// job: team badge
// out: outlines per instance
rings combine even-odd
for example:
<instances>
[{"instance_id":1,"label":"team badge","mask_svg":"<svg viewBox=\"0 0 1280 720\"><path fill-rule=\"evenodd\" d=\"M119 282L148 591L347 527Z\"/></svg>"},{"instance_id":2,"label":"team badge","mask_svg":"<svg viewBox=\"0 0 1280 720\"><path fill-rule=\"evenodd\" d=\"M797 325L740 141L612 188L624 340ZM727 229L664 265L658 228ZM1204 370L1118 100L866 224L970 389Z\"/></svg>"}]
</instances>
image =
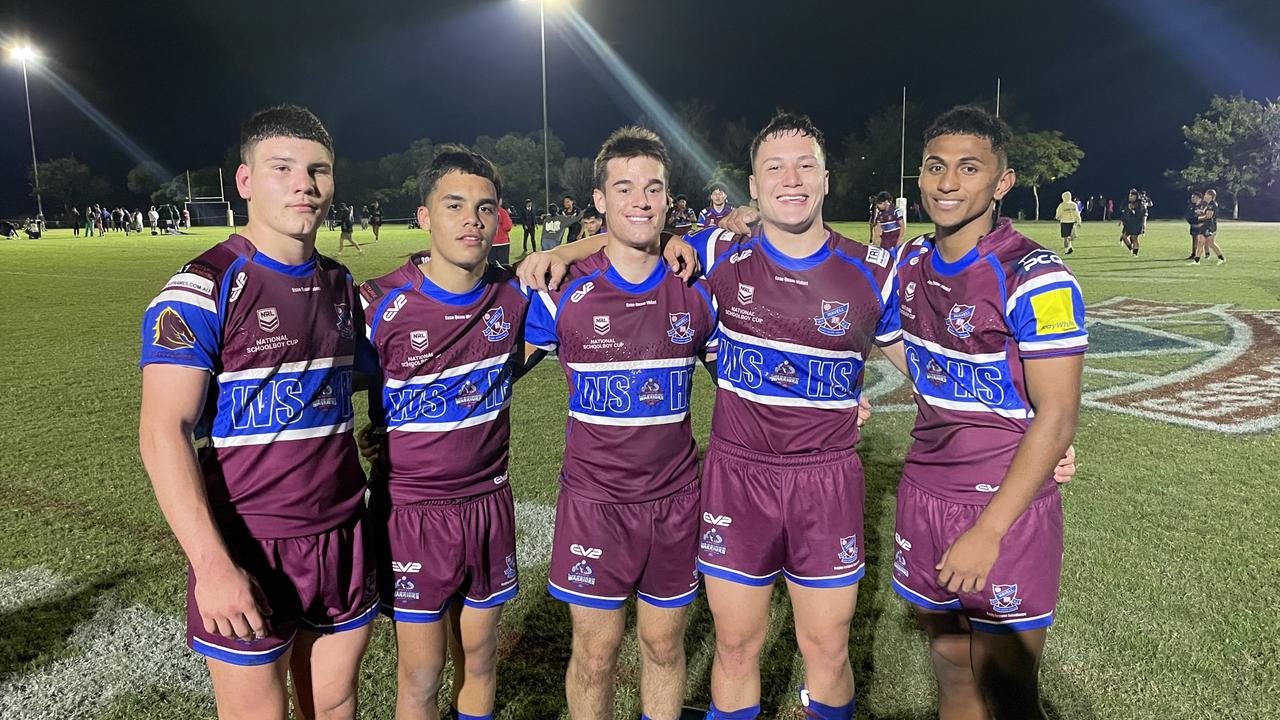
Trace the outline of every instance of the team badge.
<instances>
[{"instance_id":1,"label":"team badge","mask_svg":"<svg viewBox=\"0 0 1280 720\"><path fill-rule=\"evenodd\" d=\"M1023 600L1017 597L1018 587L1016 583L1004 585L992 584L993 598L989 600L992 607L995 612L1004 614L1017 611Z\"/></svg>"},{"instance_id":2,"label":"team badge","mask_svg":"<svg viewBox=\"0 0 1280 720\"><path fill-rule=\"evenodd\" d=\"M596 334L601 335L605 335L609 333L611 328L610 316L606 315L593 316L593 329Z\"/></svg>"},{"instance_id":3,"label":"team badge","mask_svg":"<svg viewBox=\"0 0 1280 720\"><path fill-rule=\"evenodd\" d=\"M475 383L469 380L464 382L455 399L458 405L468 409L475 407L483 400L483 396L479 391Z\"/></svg>"},{"instance_id":4,"label":"team badge","mask_svg":"<svg viewBox=\"0 0 1280 720\"><path fill-rule=\"evenodd\" d=\"M409 600L418 600L420 596L416 589L416 585L406 576L403 575L396 580L394 594L395 598Z\"/></svg>"},{"instance_id":5,"label":"team badge","mask_svg":"<svg viewBox=\"0 0 1280 720\"><path fill-rule=\"evenodd\" d=\"M642 386L639 393L639 400L643 403L651 407L655 406L662 402L665 397L660 385L652 378L648 378Z\"/></svg>"},{"instance_id":6,"label":"team badge","mask_svg":"<svg viewBox=\"0 0 1280 720\"><path fill-rule=\"evenodd\" d=\"M515 554L513 553L506 556L505 561L506 566L504 572L505 577L509 580L514 579L517 574L517 563Z\"/></svg>"},{"instance_id":7,"label":"team badge","mask_svg":"<svg viewBox=\"0 0 1280 720\"><path fill-rule=\"evenodd\" d=\"M268 308L262 308L257 310L257 319L259 327L265 332L271 333L279 329L279 319L276 307L270 307Z\"/></svg>"},{"instance_id":8,"label":"team badge","mask_svg":"<svg viewBox=\"0 0 1280 720\"><path fill-rule=\"evenodd\" d=\"M789 388L795 386L799 381L798 374L795 367L789 361L784 359L774 369L767 377L769 381L781 387Z\"/></svg>"},{"instance_id":9,"label":"team badge","mask_svg":"<svg viewBox=\"0 0 1280 720\"><path fill-rule=\"evenodd\" d=\"M858 559L857 539L856 535L852 535L840 539L840 550L838 553L838 557L842 563L847 565L856 563Z\"/></svg>"},{"instance_id":10,"label":"team badge","mask_svg":"<svg viewBox=\"0 0 1280 720\"><path fill-rule=\"evenodd\" d=\"M694 337L694 330L691 320L690 313L685 312L679 313L668 313L671 326L667 333L668 336L673 343L680 344L686 344L692 341Z\"/></svg>"},{"instance_id":11,"label":"team badge","mask_svg":"<svg viewBox=\"0 0 1280 720\"><path fill-rule=\"evenodd\" d=\"M819 332L825 335L836 337L843 336L850 325L846 320L850 305L846 302L823 300L821 304L821 314L813 318Z\"/></svg>"},{"instance_id":12,"label":"team badge","mask_svg":"<svg viewBox=\"0 0 1280 720\"><path fill-rule=\"evenodd\" d=\"M337 397L332 387L326 383L320 390L320 391L312 401L312 407L319 410L330 410L337 407Z\"/></svg>"},{"instance_id":13,"label":"team badge","mask_svg":"<svg viewBox=\"0 0 1280 720\"><path fill-rule=\"evenodd\" d=\"M193 348L196 341L194 334L181 316L171 308L166 307L157 316L154 327L153 344L172 350L181 350Z\"/></svg>"},{"instance_id":14,"label":"team badge","mask_svg":"<svg viewBox=\"0 0 1280 720\"><path fill-rule=\"evenodd\" d=\"M910 281L906 286L905 293L905 301L913 301L917 285L914 281Z\"/></svg>"},{"instance_id":15,"label":"team badge","mask_svg":"<svg viewBox=\"0 0 1280 720\"><path fill-rule=\"evenodd\" d=\"M725 555L727 551L724 545L724 539L714 527L705 532L700 541L700 549L705 552L716 555Z\"/></svg>"},{"instance_id":16,"label":"team badge","mask_svg":"<svg viewBox=\"0 0 1280 720\"><path fill-rule=\"evenodd\" d=\"M349 339L353 337L353 317L351 311L346 303L336 303L334 307L337 318L337 326L340 336L345 339Z\"/></svg>"},{"instance_id":17,"label":"team badge","mask_svg":"<svg viewBox=\"0 0 1280 720\"><path fill-rule=\"evenodd\" d=\"M738 284L737 298L739 303L743 305L753 304L754 295L754 286L741 283Z\"/></svg>"},{"instance_id":18,"label":"team badge","mask_svg":"<svg viewBox=\"0 0 1280 720\"><path fill-rule=\"evenodd\" d=\"M591 586L595 586L596 580L593 576L594 572L586 560L580 560L571 568L568 574L568 581L580 587Z\"/></svg>"},{"instance_id":19,"label":"team badge","mask_svg":"<svg viewBox=\"0 0 1280 720\"><path fill-rule=\"evenodd\" d=\"M939 386L946 382L947 376L944 370L932 357L926 367L926 379L935 386Z\"/></svg>"},{"instance_id":20,"label":"team badge","mask_svg":"<svg viewBox=\"0 0 1280 720\"><path fill-rule=\"evenodd\" d=\"M894 570L905 577L909 577L909 573L905 557L902 550L898 549L895 553Z\"/></svg>"},{"instance_id":21,"label":"team badge","mask_svg":"<svg viewBox=\"0 0 1280 720\"><path fill-rule=\"evenodd\" d=\"M505 314L503 306L498 306L485 312L483 316L484 327L482 333L486 339L492 342L500 341L509 335L511 324L505 321Z\"/></svg>"},{"instance_id":22,"label":"team badge","mask_svg":"<svg viewBox=\"0 0 1280 720\"><path fill-rule=\"evenodd\" d=\"M975 313L975 306L957 303L953 305L946 319L948 332L961 339L966 339L970 337L974 328L970 321Z\"/></svg>"},{"instance_id":23,"label":"team badge","mask_svg":"<svg viewBox=\"0 0 1280 720\"><path fill-rule=\"evenodd\" d=\"M429 343L428 330L415 330L410 333L410 342L412 349L418 352L425 351Z\"/></svg>"}]
</instances>

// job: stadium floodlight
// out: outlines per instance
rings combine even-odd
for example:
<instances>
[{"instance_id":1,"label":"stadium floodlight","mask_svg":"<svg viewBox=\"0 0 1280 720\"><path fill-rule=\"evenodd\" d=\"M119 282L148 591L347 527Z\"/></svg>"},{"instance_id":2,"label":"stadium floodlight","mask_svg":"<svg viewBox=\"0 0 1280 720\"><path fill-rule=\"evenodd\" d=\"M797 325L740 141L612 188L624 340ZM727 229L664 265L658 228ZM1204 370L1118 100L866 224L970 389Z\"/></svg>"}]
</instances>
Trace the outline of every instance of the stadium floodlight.
<instances>
[{"instance_id":1,"label":"stadium floodlight","mask_svg":"<svg viewBox=\"0 0 1280 720\"><path fill-rule=\"evenodd\" d=\"M40 58L40 53L27 42L10 48L9 53L11 59L20 63L22 68L31 147L34 188L37 201L37 218L43 222L42 198L41 197L32 118L27 72L27 62L37 62Z\"/></svg>"},{"instance_id":2,"label":"stadium floodlight","mask_svg":"<svg viewBox=\"0 0 1280 720\"><path fill-rule=\"evenodd\" d=\"M545 213L550 206L549 181L549 131L547 89L545 19L546 0L538 0L539 10L540 32L541 70L541 83L543 126L544 165L544 201L542 208ZM521 0L522 3L530 0Z\"/></svg>"}]
</instances>

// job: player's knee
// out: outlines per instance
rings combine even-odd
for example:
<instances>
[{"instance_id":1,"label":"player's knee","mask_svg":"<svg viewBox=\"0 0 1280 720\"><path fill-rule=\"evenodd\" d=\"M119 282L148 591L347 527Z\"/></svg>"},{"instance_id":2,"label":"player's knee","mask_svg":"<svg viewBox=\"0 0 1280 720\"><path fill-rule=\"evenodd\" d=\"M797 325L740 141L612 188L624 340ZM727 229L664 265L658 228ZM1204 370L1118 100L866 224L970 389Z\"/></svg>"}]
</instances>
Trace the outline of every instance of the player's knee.
<instances>
[{"instance_id":1,"label":"player's knee","mask_svg":"<svg viewBox=\"0 0 1280 720\"><path fill-rule=\"evenodd\" d=\"M722 629L718 627L716 631L716 653L722 662L731 665L753 664L757 661L764 643L764 633L754 628L740 630L732 628Z\"/></svg>"},{"instance_id":2,"label":"player's knee","mask_svg":"<svg viewBox=\"0 0 1280 720\"><path fill-rule=\"evenodd\" d=\"M494 645L488 643L474 647L464 647L464 663L467 675L471 677L487 677L493 675L496 669L496 654Z\"/></svg>"},{"instance_id":3,"label":"player's knee","mask_svg":"<svg viewBox=\"0 0 1280 720\"><path fill-rule=\"evenodd\" d=\"M436 664L425 664L407 665L401 661L397 671L397 677L400 691L416 699L431 699L437 695L441 687L441 667Z\"/></svg>"},{"instance_id":4,"label":"player's knee","mask_svg":"<svg viewBox=\"0 0 1280 720\"><path fill-rule=\"evenodd\" d=\"M620 643L614 642L612 638L595 636L589 639L575 641L573 645L572 661L580 673L594 678L612 677L618 654Z\"/></svg>"},{"instance_id":5,"label":"player's knee","mask_svg":"<svg viewBox=\"0 0 1280 720\"><path fill-rule=\"evenodd\" d=\"M667 633L640 634L639 640L640 647L645 661L654 665L665 667L677 665L683 660L684 650L681 636Z\"/></svg>"},{"instance_id":6,"label":"player's knee","mask_svg":"<svg viewBox=\"0 0 1280 720\"><path fill-rule=\"evenodd\" d=\"M318 688L313 697L314 711L314 716L305 720L352 720L356 717L357 699L357 692L354 684L340 684ZM304 717L300 712L299 717Z\"/></svg>"},{"instance_id":7,"label":"player's knee","mask_svg":"<svg viewBox=\"0 0 1280 720\"><path fill-rule=\"evenodd\" d=\"M848 642L849 630L846 625L842 630L838 628L823 628L827 631L814 630L797 633L797 644L802 656L807 664L835 669L841 667L848 662L849 656Z\"/></svg>"}]
</instances>

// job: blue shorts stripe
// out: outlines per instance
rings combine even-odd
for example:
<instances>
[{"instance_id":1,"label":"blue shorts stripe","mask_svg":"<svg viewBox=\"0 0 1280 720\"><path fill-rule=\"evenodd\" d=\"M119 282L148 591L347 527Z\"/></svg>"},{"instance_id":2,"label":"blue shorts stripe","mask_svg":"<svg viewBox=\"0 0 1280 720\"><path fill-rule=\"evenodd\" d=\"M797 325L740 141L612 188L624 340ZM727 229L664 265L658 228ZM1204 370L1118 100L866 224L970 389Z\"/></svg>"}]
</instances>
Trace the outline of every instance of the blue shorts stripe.
<instances>
[{"instance_id":1,"label":"blue shorts stripe","mask_svg":"<svg viewBox=\"0 0 1280 720\"><path fill-rule=\"evenodd\" d=\"M1052 612L1045 615L1009 622L990 621L977 618L970 618L972 630L989 634L1008 634L1044 628L1050 626L1055 618Z\"/></svg>"},{"instance_id":2,"label":"blue shorts stripe","mask_svg":"<svg viewBox=\"0 0 1280 720\"><path fill-rule=\"evenodd\" d=\"M780 571L775 571L765 576L754 576L706 563L699 558L697 564L699 571L707 576L751 586L760 587L771 585L775 580Z\"/></svg>"},{"instance_id":3,"label":"blue shorts stripe","mask_svg":"<svg viewBox=\"0 0 1280 720\"><path fill-rule=\"evenodd\" d=\"M427 611L407 610L384 604L382 606L383 613L389 615L395 622L422 623L429 623L438 621L443 618L448 608L447 602L444 607L437 611Z\"/></svg>"},{"instance_id":4,"label":"blue shorts stripe","mask_svg":"<svg viewBox=\"0 0 1280 720\"><path fill-rule=\"evenodd\" d=\"M205 641L197 637L193 637L191 647L198 654L229 664L240 666L258 666L272 663L280 659L292 646L293 638L279 647L266 651L235 651Z\"/></svg>"},{"instance_id":5,"label":"blue shorts stripe","mask_svg":"<svg viewBox=\"0 0 1280 720\"><path fill-rule=\"evenodd\" d=\"M911 603L928 610L937 611L958 611L963 609L960 600L956 598L943 602L934 601L902 585L897 579L893 578L892 587L899 596Z\"/></svg>"},{"instance_id":6,"label":"blue shorts stripe","mask_svg":"<svg viewBox=\"0 0 1280 720\"><path fill-rule=\"evenodd\" d=\"M503 604L515 597L518 592L518 582L508 588L482 600L475 600L468 597L463 601L466 606L481 609L492 608Z\"/></svg>"},{"instance_id":7,"label":"blue shorts stripe","mask_svg":"<svg viewBox=\"0 0 1280 720\"><path fill-rule=\"evenodd\" d=\"M625 603L625 599L603 598L571 592L549 583L547 587L550 596L569 604L605 610L612 610L621 609Z\"/></svg>"},{"instance_id":8,"label":"blue shorts stripe","mask_svg":"<svg viewBox=\"0 0 1280 720\"><path fill-rule=\"evenodd\" d=\"M814 588L832 588L847 587L858 583L865 574L865 564L861 564L855 571L844 575L820 578L808 578L794 575L784 569L783 574L790 581L802 586Z\"/></svg>"},{"instance_id":9,"label":"blue shorts stripe","mask_svg":"<svg viewBox=\"0 0 1280 720\"><path fill-rule=\"evenodd\" d=\"M355 618L331 625L320 625L309 623L304 618L301 622L303 629L320 634L331 634L354 630L369 624L376 618L379 612L379 605L375 602Z\"/></svg>"},{"instance_id":10,"label":"blue shorts stripe","mask_svg":"<svg viewBox=\"0 0 1280 720\"><path fill-rule=\"evenodd\" d=\"M683 594L672 598L658 598L638 592L636 594L638 599L652 606L663 608L675 608L687 606L692 603L696 599L699 588L696 587Z\"/></svg>"}]
</instances>

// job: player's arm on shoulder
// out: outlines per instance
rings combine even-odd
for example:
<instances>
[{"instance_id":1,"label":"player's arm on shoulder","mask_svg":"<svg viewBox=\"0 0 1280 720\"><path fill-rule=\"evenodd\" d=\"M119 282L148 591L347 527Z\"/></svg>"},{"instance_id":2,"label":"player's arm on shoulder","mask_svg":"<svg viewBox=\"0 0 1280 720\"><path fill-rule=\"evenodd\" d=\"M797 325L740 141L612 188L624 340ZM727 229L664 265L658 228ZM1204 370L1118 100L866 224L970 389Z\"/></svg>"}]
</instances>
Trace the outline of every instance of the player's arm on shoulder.
<instances>
[{"instance_id":1,"label":"player's arm on shoulder","mask_svg":"<svg viewBox=\"0 0 1280 720\"><path fill-rule=\"evenodd\" d=\"M696 251L687 238L703 231L699 231L690 233L683 237L674 235L663 237L665 238L662 250L664 260L667 264L670 271L675 274L687 283L699 277L703 270Z\"/></svg>"},{"instance_id":2,"label":"player's arm on shoulder","mask_svg":"<svg viewBox=\"0 0 1280 720\"><path fill-rule=\"evenodd\" d=\"M536 291L557 290L568 275L571 266L600 251L606 243L607 234L602 234L561 245L551 250L535 252L524 256L515 266L517 277L522 285Z\"/></svg>"},{"instance_id":3,"label":"player's arm on shoulder","mask_svg":"<svg viewBox=\"0 0 1280 720\"><path fill-rule=\"evenodd\" d=\"M1028 396L1035 411L1035 420L1030 424L996 493L972 527L960 536L946 552L938 566L940 583L954 592L975 592L986 586L987 575L997 559L1001 540L1039 492L1045 477L1051 473L1071 444L1078 420L1084 354L1071 354L1049 357L1025 359L1023 365Z\"/></svg>"},{"instance_id":4,"label":"player's arm on shoulder","mask_svg":"<svg viewBox=\"0 0 1280 720\"><path fill-rule=\"evenodd\" d=\"M139 436L140 453L161 509L191 565L196 577L196 595L205 629L223 636L251 640L266 634L266 617L271 612L256 581L234 563L210 509L203 478L191 440L191 435L204 405L210 375L206 370L180 365L155 363L144 366Z\"/></svg>"},{"instance_id":5,"label":"player's arm on shoulder","mask_svg":"<svg viewBox=\"0 0 1280 720\"><path fill-rule=\"evenodd\" d=\"M760 221L760 214L758 209L744 205L733 208L719 223L718 226L740 236L750 236L754 225Z\"/></svg>"}]
</instances>

